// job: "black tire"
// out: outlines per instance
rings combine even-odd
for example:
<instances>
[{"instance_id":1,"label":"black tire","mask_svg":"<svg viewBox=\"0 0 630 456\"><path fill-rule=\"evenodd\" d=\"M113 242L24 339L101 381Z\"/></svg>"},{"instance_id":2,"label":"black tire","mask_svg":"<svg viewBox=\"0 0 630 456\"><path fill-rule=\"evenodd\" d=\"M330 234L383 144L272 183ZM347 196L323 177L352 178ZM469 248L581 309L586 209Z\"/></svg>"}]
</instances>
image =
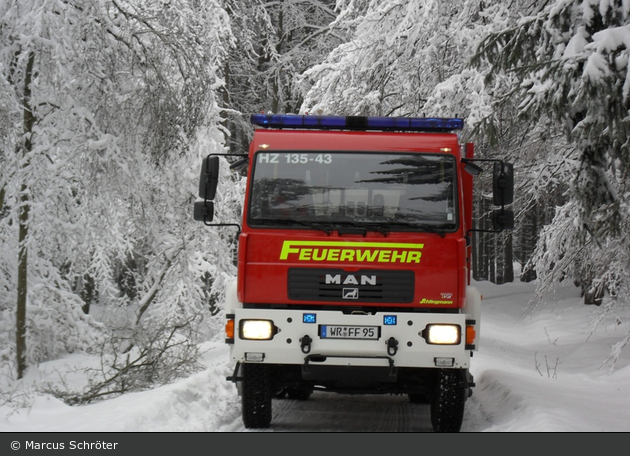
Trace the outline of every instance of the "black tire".
<instances>
[{"instance_id":1,"label":"black tire","mask_svg":"<svg viewBox=\"0 0 630 456\"><path fill-rule=\"evenodd\" d=\"M425 394L411 393L409 393L408 396L410 403L415 404L425 404L429 403Z\"/></svg>"},{"instance_id":2,"label":"black tire","mask_svg":"<svg viewBox=\"0 0 630 456\"><path fill-rule=\"evenodd\" d=\"M265 428L269 427L272 417L272 401L271 380L269 366L262 364L257 364L243 363L243 370L242 401L242 414L243 422L246 428Z\"/></svg>"},{"instance_id":3,"label":"black tire","mask_svg":"<svg viewBox=\"0 0 630 456\"><path fill-rule=\"evenodd\" d=\"M435 432L449 432L454 433L460 431L463 420L465 403L467 399L466 371L455 369L439 369L437 381L437 386L431 401L431 420L433 428Z\"/></svg>"}]
</instances>

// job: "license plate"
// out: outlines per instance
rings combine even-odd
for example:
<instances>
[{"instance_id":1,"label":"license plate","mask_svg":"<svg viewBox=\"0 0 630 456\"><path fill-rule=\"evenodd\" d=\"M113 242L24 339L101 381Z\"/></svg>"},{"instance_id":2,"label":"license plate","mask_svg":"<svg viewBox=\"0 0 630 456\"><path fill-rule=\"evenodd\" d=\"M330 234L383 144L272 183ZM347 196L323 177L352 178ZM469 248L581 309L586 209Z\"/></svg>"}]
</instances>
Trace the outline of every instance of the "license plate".
<instances>
[{"instance_id":1,"label":"license plate","mask_svg":"<svg viewBox=\"0 0 630 456\"><path fill-rule=\"evenodd\" d=\"M359 326L337 325L320 325L320 337L328 339L357 339L378 340L379 336L379 326Z\"/></svg>"}]
</instances>

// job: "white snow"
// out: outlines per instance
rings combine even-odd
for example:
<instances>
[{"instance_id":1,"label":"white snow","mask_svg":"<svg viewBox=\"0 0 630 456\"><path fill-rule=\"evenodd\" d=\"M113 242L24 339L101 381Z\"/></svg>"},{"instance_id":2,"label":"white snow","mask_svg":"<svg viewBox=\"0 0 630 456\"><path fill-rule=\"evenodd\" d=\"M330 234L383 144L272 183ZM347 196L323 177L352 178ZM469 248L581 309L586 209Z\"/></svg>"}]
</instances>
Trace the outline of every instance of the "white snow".
<instances>
[{"instance_id":1,"label":"white snow","mask_svg":"<svg viewBox=\"0 0 630 456\"><path fill-rule=\"evenodd\" d=\"M616 308L616 316L605 317L595 329L591 324L604 307L582 305L578 288L568 285L549 298L546 304L532 305L536 283L515 283L496 285L486 282L475 283L484 297L483 304L480 350L473 355L471 371L476 383L472 397L468 400L462 432L630 432L630 353L623 351L614 369L607 361L611 348L630 330L630 310L628 306ZM69 406L50 396L37 395L32 403L16 409L3 402L0 406L0 432L246 432L240 417L240 400L233 384L224 379L231 373L227 346L220 341L203 345L205 370L170 385L81 406ZM384 432L431 431L428 405L411 404L402 396L347 396L316 391L309 401L274 400L274 420L267 432ZM70 385L84 382L84 374L73 370L73 366L88 365L96 360L75 354L31 369L22 386L36 381L65 382ZM0 391L7 393L17 382L0 378Z\"/></svg>"}]
</instances>

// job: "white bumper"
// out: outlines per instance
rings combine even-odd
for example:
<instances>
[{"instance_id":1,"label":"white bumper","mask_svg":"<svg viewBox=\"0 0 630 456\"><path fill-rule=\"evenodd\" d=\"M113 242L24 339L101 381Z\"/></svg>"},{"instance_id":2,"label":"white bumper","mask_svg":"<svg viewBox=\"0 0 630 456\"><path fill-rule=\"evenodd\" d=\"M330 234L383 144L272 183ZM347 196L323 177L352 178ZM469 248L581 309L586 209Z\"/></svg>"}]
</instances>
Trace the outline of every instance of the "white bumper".
<instances>
[{"instance_id":1,"label":"white bumper","mask_svg":"<svg viewBox=\"0 0 630 456\"><path fill-rule=\"evenodd\" d=\"M471 347L466 347L466 328L467 316L463 314L446 314L399 312L381 312L371 315L346 315L339 311L321 311L250 309L237 308L232 310L235 322L235 335L231 348L231 357L235 362L253 361L274 364L303 364L307 362L316 362L320 365L413 367L417 368L446 367L441 363L452 362L452 368L469 368ZM271 340L244 340L239 337L240 322L247 319L260 319L271 320L277 331ZM456 345L441 345L429 344L423 335L429 324L454 324L460 327L460 343ZM375 340L326 338L322 336L322 327L332 325L354 327L374 327L378 335ZM384 324L393 320L394 315L397 324ZM304 322L304 314L309 314L308 322Z\"/></svg>"}]
</instances>

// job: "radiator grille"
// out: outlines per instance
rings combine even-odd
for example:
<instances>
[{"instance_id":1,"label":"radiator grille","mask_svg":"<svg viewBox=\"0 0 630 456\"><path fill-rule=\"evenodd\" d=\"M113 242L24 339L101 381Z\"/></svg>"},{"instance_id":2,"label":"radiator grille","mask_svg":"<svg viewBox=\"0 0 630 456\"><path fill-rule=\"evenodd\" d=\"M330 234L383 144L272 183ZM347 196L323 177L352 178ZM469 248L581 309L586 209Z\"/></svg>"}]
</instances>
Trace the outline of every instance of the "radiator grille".
<instances>
[{"instance_id":1,"label":"radiator grille","mask_svg":"<svg viewBox=\"0 0 630 456\"><path fill-rule=\"evenodd\" d=\"M350 272L340 269L290 268L288 272L288 296L291 300L363 302L412 303L414 295L414 272L407 270L400 271L382 270L362 270Z\"/></svg>"}]
</instances>

